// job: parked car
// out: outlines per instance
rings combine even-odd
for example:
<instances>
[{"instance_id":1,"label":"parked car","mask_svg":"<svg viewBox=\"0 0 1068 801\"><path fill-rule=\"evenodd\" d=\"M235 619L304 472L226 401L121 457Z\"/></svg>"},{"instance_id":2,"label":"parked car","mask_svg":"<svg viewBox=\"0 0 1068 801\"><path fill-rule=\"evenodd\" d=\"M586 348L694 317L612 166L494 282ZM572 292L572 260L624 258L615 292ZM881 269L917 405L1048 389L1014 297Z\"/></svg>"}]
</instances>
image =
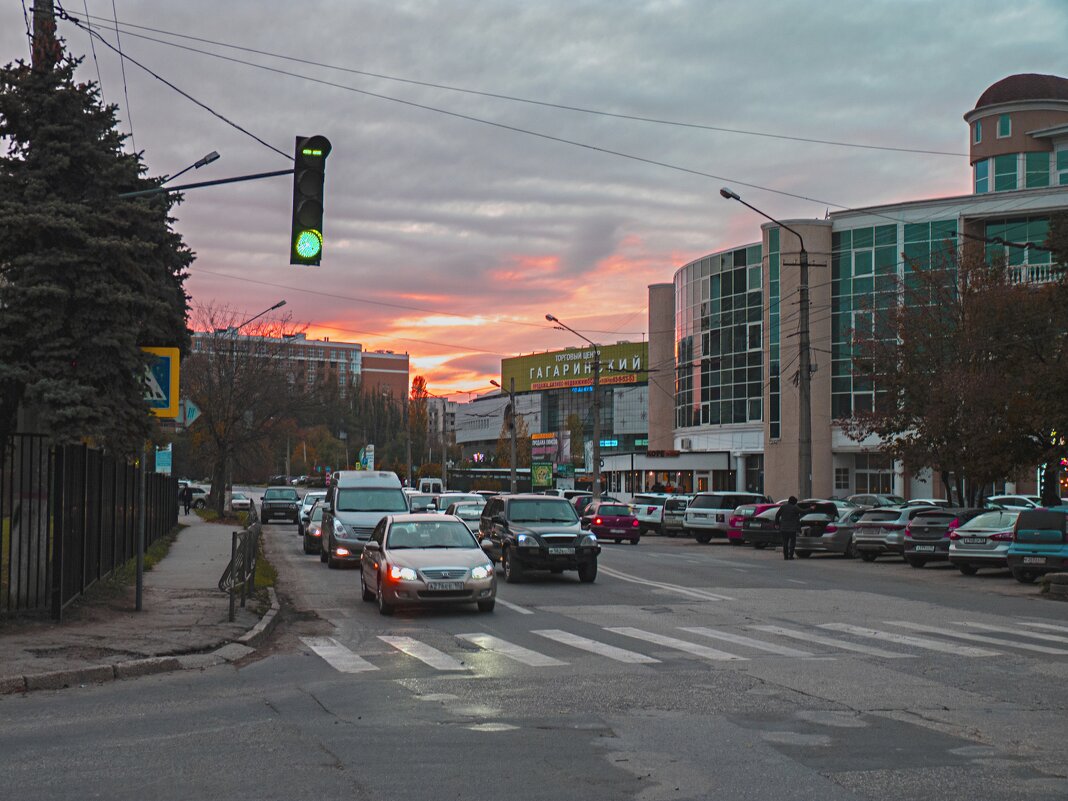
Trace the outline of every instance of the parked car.
<instances>
[{"instance_id":1,"label":"parked car","mask_svg":"<svg viewBox=\"0 0 1068 801\"><path fill-rule=\"evenodd\" d=\"M973 575L981 568L1008 568L1007 553L1013 538L1015 522L1022 511L1011 509L998 509L985 511L958 527L950 536L949 561L965 575Z\"/></svg>"},{"instance_id":2,"label":"parked car","mask_svg":"<svg viewBox=\"0 0 1068 801\"><path fill-rule=\"evenodd\" d=\"M780 547L782 543L781 530L776 520L781 504L764 504L761 512L743 519L742 528L745 541L751 544L758 550L768 547ZM819 514L824 518L836 517L838 508L833 502L816 499L805 499L798 504L802 511L802 518L813 513Z\"/></svg>"},{"instance_id":3,"label":"parked car","mask_svg":"<svg viewBox=\"0 0 1068 801\"><path fill-rule=\"evenodd\" d=\"M488 500L488 499L502 493L500 491L490 490L476 490L473 494L477 494Z\"/></svg>"},{"instance_id":4,"label":"parked car","mask_svg":"<svg viewBox=\"0 0 1068 801\"><path fill-rule=\"evenodd\" d=\"M471 531L477 535L482 512L485 504L483 503L468 501L461 501L450 504L445 510L445 514L455 516L461 520Z\"/></svg>"},{"instance_id":5,"label":"parked car","mask_svg":"<svg viewBox=\"0 0 1068 801\"><path fill-rule=\"evenodd\" d=\"M853 535L856 524L868 510L864 508L845 505L840 502L830 502L830 505L813 510L802 517L801 527L795 547L795 555L801 558L809 558L812 553L826 553L839 554L850 559L856 556L853 546Z\"/></svg>"},{"instance_id":6,"label":"parked car","mask_svg":"<svg viewBox=\"0 0 1068 801\"><path fill-rule=\"evenodd\" d=\"M632 502L634 513L639 522L639 527L642 534L653 532L658 534L662 533L661 527L665 503L671 496L666 493L641 493L634 496Z\"/></svg>"},{"instance_id":7,"label":"parked car","mask_svg":"<svg viewBox=\"0 0 1068 801\"><path fill-rule=\"evenodd\" d=\"M687 534L692 534L699 543L709 543L714 536L726 538L729 522L729 516L736 508L747 504L770 503L770 497L754 493L728 492L702 492L695 495L688 505L685 514L685 530Z\"/></svg>"},{"instance_id":8,"label":"parked car","mask_svg":"<svg viewBox=\"0 0 1068 801\"><path fill-rule=\"evenodd\" d=\"M331 568L340 567L343 563L358 561L364 545L369 539L375 527L387 514L408 513L410 509L407 498L395 473L388 471L340 471L333 474L323 504L323 549L319 558Z\"/></svg>"},{"instance_id":9,"label":"parked car","mask_svg":"<svg viewBox=\"0 0 1068 801\"><path fill-rule=\"evenodd\" d=\"M581 517L593 502L593 495L584 493L573 496L569 501L573 506L578 516ZM600 499L602 502L607 501L618 503L622 503L623 501L603 493Z\"/></svg>"},{"instance_id":10,"label":"parked car","mask_svg":"<svg viewBox=\"0 0 1068 801\"><path fill-rule=\"evenodd\" d=\"M299 536L304 536L306 526L312 508L316 502L325 498L326 494L326 490L317 491L308 491L304 496L298 514L297 528Z\"/></svg>"},{"instance_id":11,"label":"parked car","mask_svg":"<svg viewBox=\"0 0 1068 801\"><path fill-rule=\"evenodd\" d=\"M322 525L324 508L321 502L317 501L313 503L302 531L302 541L304 554L322 553Z\"/></svg>"},{"instance_id":12,"label":"parked car","mask_svg":"<svg viewBox=\"0 0 1068 801\"><path fill-rule=\"evenodd\" d=\"M566 499L529 494L517 494L491 498L484 509L480 522L479 538L493 560L503 563L506 582L511 583L521 581L529 570L548 570L553 573L576 569L582 582L594 582L597 571L597 557L600 551L596 536L583 530L573 506Z\"/></svg>"},{"instance_id":13,"label":"parked car","mask_svg":"<svg viewBox=\"0 0 1068 801\"><path fill-rule=\"evenodd\" d=\"M230 508L232 512L243 511L249 511L251 507L252 501L251 497L245 493L239 492L232 492L230 498Z\"/></svg>"},{"instance_id":14,"label":"parked car","mask_svg":"<svg viewBox=\"0 0 1068 801\"><path fill-rule=\"evenodd\" d=\"M939 509L922 510L906 527L904 535L903 554L906 562L912 567L920 568L930 561L948 561L950 534L962 524L988 510L983 508L961 509Z\"/></svg>"},{"instance_id":15,"label":"parked car","mask_svg":"<svg viewBox=\"0 0 1068 801\"><path fill-rule=\"evenodd\" d=\"M675 495L666 499L663 509L663 514L661 524L661 533L669 537L674 537L685 532L685 511L692 496L684 495Z\"/></svg>"},{"instance_id":16,"label":"parked car","mask_svg":"<svg viewBox=\"0 0 1068 801\"><path fill-rule=\"evenodd\" d=\"M189 488L192 494L191 507L195 509L202 509L206 507L209 494L209 490L199 486L194 485L190 485Z\"/></svg>"},{"instance_id":17,"label":"parked car","mask_svg":"<svg viewBox=\"0 0 1068 801\"><path fill-rule=\"evenodd\" d=\"M634 545L638 544L641 534L640 520L631 512L631 508L624 504L608 501L602 501L589 506L581 520L581 526L596 535L599 540L612 539L617 545L627 540Z\"/></svg>"},{"instance_id":18,"label":"parked car","mask_svg":"<svg viewBox=\"0 0 1068 801\"><path fill-rule=\"evenodd\" d=\"M1027 495L996 495L986 497L987 504L1006 509L1035 509L1042 508L1041 496Z\"/></svg>"},{"instance_id":19,"label":"parked car","mask_svg":"<svg viewBox=\"0 0 1068 801\"><path fill-rule=\"evenodd\" d=\"M1063 505L1043 510L1023 510L1015 522L1013 539L1006 553L1007 564L1015 579L1023 583L1033 582L1037 577L1047 573L1068 570L1068 506Z\"/></svg>"},{"instance_id":20,"label":"parked car","mask_svg":"<svg viewBox=\"0 0 1068 801\"><path fill-rule=\"evenodd\" d=\"M906 506L929 506L943 508L951 508L952 506L951 502L945 499L927 498L908 499L903 505Z\"/></svg>"},{"instance_id":21,"label":"parked car","mask_svg":"<svg viewBox=\"0 0 1068 801\"><path fill-rule=\"evenodd\" d=\"M455 503L464 502L472 502L477 503L481 506L485 504L486 500L483 496L473 493L451 492L446 492L437 496L434 507L440 513L444 513L449 506Z\"/></svg>"},{"instance_id":22,"label":"parked car","mask_svg":"<svg viewBox=\"0 0 1068 801\"><path fill-rule=\"evenodd\" d=\"M480 612L492 612L495 606L496 578L494 566L472 533L457 519L434 514L399 514L387 516L377 524L361 554L361 589L363 601L377 601L381 615L391 615L398 606L475 603Z\"/></svg>"},{"instance_id":23,"label":"parked car","mask_svg":"<svg viewBox=\"0 0 1068 801\"><path fill-rule=\"evenodd\" d=\"M270 487L264 493L261 505L260 521L263 525L276 517L281 517L296 523L299 515L298 510L300 503L300 498L296 490L290 487Z\"/></svg>"},{"instance_id":24,"label":"parked car","mask_svg":"<svg viewBox=\"0 0 1068 801\"><path fill-rule=\"evenodd\" d=\"M891 494L869 493L850 495L845 500L856 505L870 508L899 506L906 503L905 499L899 496Z\"/></svg>"},{"instance_id":25,"label":"parked car","mask_svg":"<svg viewBox=\"0 0 1068 801\"><path fill-rule=\"evenodd\" d=\"M905 527L917 516L931 507L913 507L898 506L869 508L855 524L853 536L853 548L865 562L875 561L880 555L892 554L903 555Z\"/></svg>"},{"instance_id":26,"label":"parked car","mask_svg":"<svg viewBox=\"0 0 1068 801\"><path fill-rule=\"evenodd\" d=\"M408 493L407 495L412 513L423 513L436 511L437 507L437 496L429 493L417 492L419 493Z\"/></svg>"},{"instance_id":27,"label":"parked car","mask_svg":"<svg viewBox=\"0 0 1068 801\"><path fill-rule=\"evenodd\" d=\"M744 525L745 520L763 512L772 507L778 507L779 503L760 503L756 504L745 504L736 508L728 517L727 538L730 545L742 545L746 544Z\"/></svg>"}]
</instances>

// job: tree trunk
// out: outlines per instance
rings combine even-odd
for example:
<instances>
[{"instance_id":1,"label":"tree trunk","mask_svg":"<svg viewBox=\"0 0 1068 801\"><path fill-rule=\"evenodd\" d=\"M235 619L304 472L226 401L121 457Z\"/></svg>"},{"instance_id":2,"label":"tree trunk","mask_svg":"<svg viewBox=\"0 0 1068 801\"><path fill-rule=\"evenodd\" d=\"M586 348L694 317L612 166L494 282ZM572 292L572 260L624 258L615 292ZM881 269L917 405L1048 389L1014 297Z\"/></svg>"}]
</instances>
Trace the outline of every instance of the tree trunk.
<instances>
[{"instance_id":1,"label":"tree trunk","mask_svg":"<svg viewBox=\"0 0 1068 801\"><path fill-rule=\"evenodd\" d=\"M1040 490L1043 506L1057 506L1061 505L1060 496L1059 476L1060 472L1060 463L1058 459L1051 459L1043 466Z\"/></svg>"}]
</instances>

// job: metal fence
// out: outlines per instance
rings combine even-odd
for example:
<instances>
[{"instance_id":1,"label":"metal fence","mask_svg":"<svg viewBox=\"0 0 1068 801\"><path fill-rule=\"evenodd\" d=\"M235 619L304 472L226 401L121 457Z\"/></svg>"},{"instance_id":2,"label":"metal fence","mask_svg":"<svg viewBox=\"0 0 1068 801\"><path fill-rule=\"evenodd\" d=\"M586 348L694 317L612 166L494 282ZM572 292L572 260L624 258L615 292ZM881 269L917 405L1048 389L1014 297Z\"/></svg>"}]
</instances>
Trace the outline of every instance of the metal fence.
<instances>
[{"instance_id":1,"label":"metal fence","mask_svg":"<svg viewBox=\"0 0 1068 801\"><path fill-rule=\"evenodd\" d=\"M110 574L136 555L139 520L139 486L141 469L105 452L80 445L50 446L44 436L17 434L0 443L0 615L47 611L58 620L66 607L94 583ZM165 475L151 473L145 476L145 547L171 531L178 521L177 481Z\"/></svg>"},{"instance_id":2,"label":"metal fence","mask_svg":"<svg viewBox=\"0 0 1068 801\"><path fill-rule=\"evenodd\" d=\"M247 599L255 590L255 577L259 548L260 535L262 530L254 504L250 504L247 526L243 531L232 531L231 558L218 583L219 590L229 595L229 621L234 623L236 612L236 602L239 594L241 607L245 608Z\"/></svg>"}]
</instances>

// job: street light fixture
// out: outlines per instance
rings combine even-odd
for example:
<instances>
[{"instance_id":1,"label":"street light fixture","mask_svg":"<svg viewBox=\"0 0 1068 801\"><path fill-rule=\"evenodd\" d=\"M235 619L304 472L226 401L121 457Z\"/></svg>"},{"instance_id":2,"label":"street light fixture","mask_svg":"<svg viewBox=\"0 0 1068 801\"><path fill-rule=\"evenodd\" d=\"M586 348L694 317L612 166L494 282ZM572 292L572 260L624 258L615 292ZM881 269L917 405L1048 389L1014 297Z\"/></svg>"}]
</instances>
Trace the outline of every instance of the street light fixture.
<instances>
[{"instance_id":1,"label":"street light fixture","mask_svg":"<svg viewBox=\"0 0 1068 801\"><path fill-rule=\"evenodd\" d=\"M719 192L723 198L737 201L784 229L792 233L798 238L800 247L799 254L799 330L798 427L798 466L799 494L801 498L812 497L811 384L811 359L810 346L808 277L809 259L801 234L795 230L741 199L739 195L724 186Z\"/></svg>"},{"instance_id":2,"label":"street light fixture","mask_svg":"<svg viewBox=\"0 0 1068 801\"><path fill-rule=\"evenodd\" d=\"M552 314L545 314L545 320L556 323L556 329L569 331L592 346L594 350L593 392L593 421L592 464L592 493L594 503L600 500L601 490L600 475L601 471L600 452L600 409L601 405L600 390L600 350L599 345L577 331L568 326Z\"/></svg>"},{"instance_id":3,"label":"street light fixture","mask_svg":"<svg viewBox=\"0 0 1068 801\"><path fill-rule=\"evenodd\" d=\"M511 412L510 427L510 491L513 495L517 493L517 429L515 423L516 410L515 397L515 381L513 376L510 380L508 392ZM496 381L491 379L490 384L504 391L503 387Z\"/></svg>"},{"instance_id":4,"label":"street light fixture","mask_svg":"<svg viewBox=\"0 0 1068 801\"><path fill-rule=\"evenodd\" d=\"M160 184L165 184L183 174L191 169L198 169L219 159L220 155L217 151L212 151L191 165L172 175L167 176Z\"/></svg>"},{"instance_id":5,"label":"street light fixture","mask_svg":"<svg viewBox=\"0 0 1068 801\"><path fill-rule=\"evenodd\" d=\"M235 333L245 326L257 319L269 313L286 305L286 300L283 299L267 309L248 319L233 329Z\"/></svg>"}]
</instances>

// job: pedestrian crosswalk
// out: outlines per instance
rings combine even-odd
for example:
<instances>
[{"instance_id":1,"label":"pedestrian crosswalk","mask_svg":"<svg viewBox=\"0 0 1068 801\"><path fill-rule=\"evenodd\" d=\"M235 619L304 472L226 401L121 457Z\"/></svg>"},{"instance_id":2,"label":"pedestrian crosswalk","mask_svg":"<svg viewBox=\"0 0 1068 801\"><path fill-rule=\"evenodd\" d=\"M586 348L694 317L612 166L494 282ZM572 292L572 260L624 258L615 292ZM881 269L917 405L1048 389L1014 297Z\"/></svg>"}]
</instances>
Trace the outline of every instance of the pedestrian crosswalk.
<instances>
[{"instance_id":1,"label":"pedestrian crosswalk","mask_svg":"<svg viewBox=\"0 0 1068 801\"><path fill-rule=\"evenodd\" d=\"M438 672L477 675L520 669L576 668L590 660L602 659L642 670L684 660L728 665L775 659L830 660L855 658L912 659L942 655L972 659L1018 656L1068 657L1068 637L1049 632L1065 629L1054 625L1024 621L999 624L971 621L954 621L938 625L897 620L867 626L843 622L783 625L751 624L736 627L670 626L653 630L636 626L594 626L582 623L583 633L559 629L519 627L506 636L484 632L449 633L431 629L422 631L421 638L405 635L380 635L365 642L358 653L332 637L301 637L303 644L338 672L353 674L397 669L396 657L405 658Z\"/></svg>"}]
</instances>

